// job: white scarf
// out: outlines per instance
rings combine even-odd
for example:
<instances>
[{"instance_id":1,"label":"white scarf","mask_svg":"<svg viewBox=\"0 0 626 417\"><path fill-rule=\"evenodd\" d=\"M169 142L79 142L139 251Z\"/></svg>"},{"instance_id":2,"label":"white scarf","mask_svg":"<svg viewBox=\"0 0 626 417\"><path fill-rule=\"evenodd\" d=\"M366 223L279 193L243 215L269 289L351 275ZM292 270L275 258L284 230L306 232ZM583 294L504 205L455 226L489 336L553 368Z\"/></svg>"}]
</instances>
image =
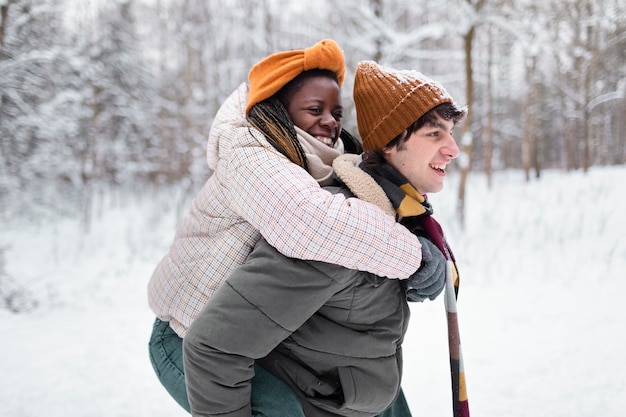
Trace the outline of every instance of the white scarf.
<instances>
[{"instance_id":1,"label":"white scarf","mask_svg":"<svg viewBox=\"0 0 626 417\"><path fill-rule=\"evenodd\" d=\"M322 186L333 184L334 180L332 164L335 159L344 153L344 146L342 141L339 137L332 148L328 146L295 125L298 139L305 153L307 160L310 175Z\"/></svg>"}]
</instances>

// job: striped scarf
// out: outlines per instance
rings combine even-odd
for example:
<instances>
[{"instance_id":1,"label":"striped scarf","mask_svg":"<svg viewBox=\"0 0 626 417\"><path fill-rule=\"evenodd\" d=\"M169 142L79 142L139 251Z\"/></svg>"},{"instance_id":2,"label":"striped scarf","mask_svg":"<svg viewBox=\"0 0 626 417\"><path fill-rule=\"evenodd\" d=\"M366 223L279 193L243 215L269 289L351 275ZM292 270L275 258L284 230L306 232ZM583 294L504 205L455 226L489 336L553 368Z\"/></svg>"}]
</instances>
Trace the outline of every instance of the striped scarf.
<instances>
[{"instance_id":1,"label":"striped scarf","mask_svg":"<svg viewBox=\"0 0 626 417\"><path fill-rule=\"evenodd\" d=\"M380 164L372 166L365 166L361 163L360 167L371 176L382 188L396 210L402 224L415 234L427 237L441 250L447 260L446 277L446 284L444 296L448 329L448 340L452 388L453 413L454 417L470 417L459 331L456 300L458 296L459 282L459 277L454 256L447 243L440 224L432 216L433 210L429 202L394 168L387 164Z\"/></svg>"}]
</instances>

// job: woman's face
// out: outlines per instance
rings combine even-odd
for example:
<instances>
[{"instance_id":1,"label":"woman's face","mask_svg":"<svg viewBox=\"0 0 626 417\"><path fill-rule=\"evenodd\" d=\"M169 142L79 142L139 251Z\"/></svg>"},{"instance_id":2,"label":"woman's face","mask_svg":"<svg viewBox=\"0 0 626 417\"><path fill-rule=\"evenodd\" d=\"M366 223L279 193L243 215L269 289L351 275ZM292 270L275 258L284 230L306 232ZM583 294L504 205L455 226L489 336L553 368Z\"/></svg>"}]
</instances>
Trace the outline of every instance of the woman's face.
<instances>
[{"instance_id":1,"label":"woman's face","mask_svg":"<svg viewBox=\"0 0 626 417\"><path fill-rule=\"evenodd\" d=\"M343 116L343 109L340 92L340 88L336 81L326 76L315 76L305 80L301 88L294 93L289 99L287 110L294 124L325 144L332 147L338 138L341 131L341 120Z\"/></svg>"}]
</instances>

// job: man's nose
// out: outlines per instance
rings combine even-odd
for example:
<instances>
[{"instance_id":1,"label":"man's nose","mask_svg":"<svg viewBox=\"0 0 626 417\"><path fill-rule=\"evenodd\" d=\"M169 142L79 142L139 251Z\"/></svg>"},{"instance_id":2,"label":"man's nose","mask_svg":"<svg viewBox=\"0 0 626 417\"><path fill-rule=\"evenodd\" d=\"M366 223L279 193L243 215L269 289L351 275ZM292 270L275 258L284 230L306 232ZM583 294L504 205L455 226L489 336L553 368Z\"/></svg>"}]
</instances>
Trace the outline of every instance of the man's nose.
<instances>
[{"instance_id":1,"label":"man's nose","mask_svg":"<svg viewBox=\"0 0 626 417\"><path fill-rule=\"evenodd\" d=\"M444 146L442 149L442 153L447 156L453 159L457 158L460 154L460 150L454 137L450 134L448 134L448 137Z\"/></svg>"}]
</instances>

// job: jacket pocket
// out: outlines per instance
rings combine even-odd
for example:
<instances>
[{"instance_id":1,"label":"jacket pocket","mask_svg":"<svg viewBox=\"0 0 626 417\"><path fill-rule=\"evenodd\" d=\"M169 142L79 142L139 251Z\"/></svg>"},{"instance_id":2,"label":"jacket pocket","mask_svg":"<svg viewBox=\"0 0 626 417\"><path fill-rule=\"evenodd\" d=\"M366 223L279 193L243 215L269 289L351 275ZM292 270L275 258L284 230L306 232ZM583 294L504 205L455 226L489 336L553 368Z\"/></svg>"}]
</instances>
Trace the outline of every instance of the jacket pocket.
<instances>
[{"instance_id":1,"label":"jacket pocket","mask_svg":"<svg viewBox=\"0 0 626 417\"><path fill-rule=\"evenodd\" d=\"M400 385L400 376L395 359L381 358L376 366L364 368L350 367L342 367L338 369L339 378L343 395L344 404L340 407L367 413L380 413L386 409L394 401L398 394Z\"/></svg>"}]
</instances>

